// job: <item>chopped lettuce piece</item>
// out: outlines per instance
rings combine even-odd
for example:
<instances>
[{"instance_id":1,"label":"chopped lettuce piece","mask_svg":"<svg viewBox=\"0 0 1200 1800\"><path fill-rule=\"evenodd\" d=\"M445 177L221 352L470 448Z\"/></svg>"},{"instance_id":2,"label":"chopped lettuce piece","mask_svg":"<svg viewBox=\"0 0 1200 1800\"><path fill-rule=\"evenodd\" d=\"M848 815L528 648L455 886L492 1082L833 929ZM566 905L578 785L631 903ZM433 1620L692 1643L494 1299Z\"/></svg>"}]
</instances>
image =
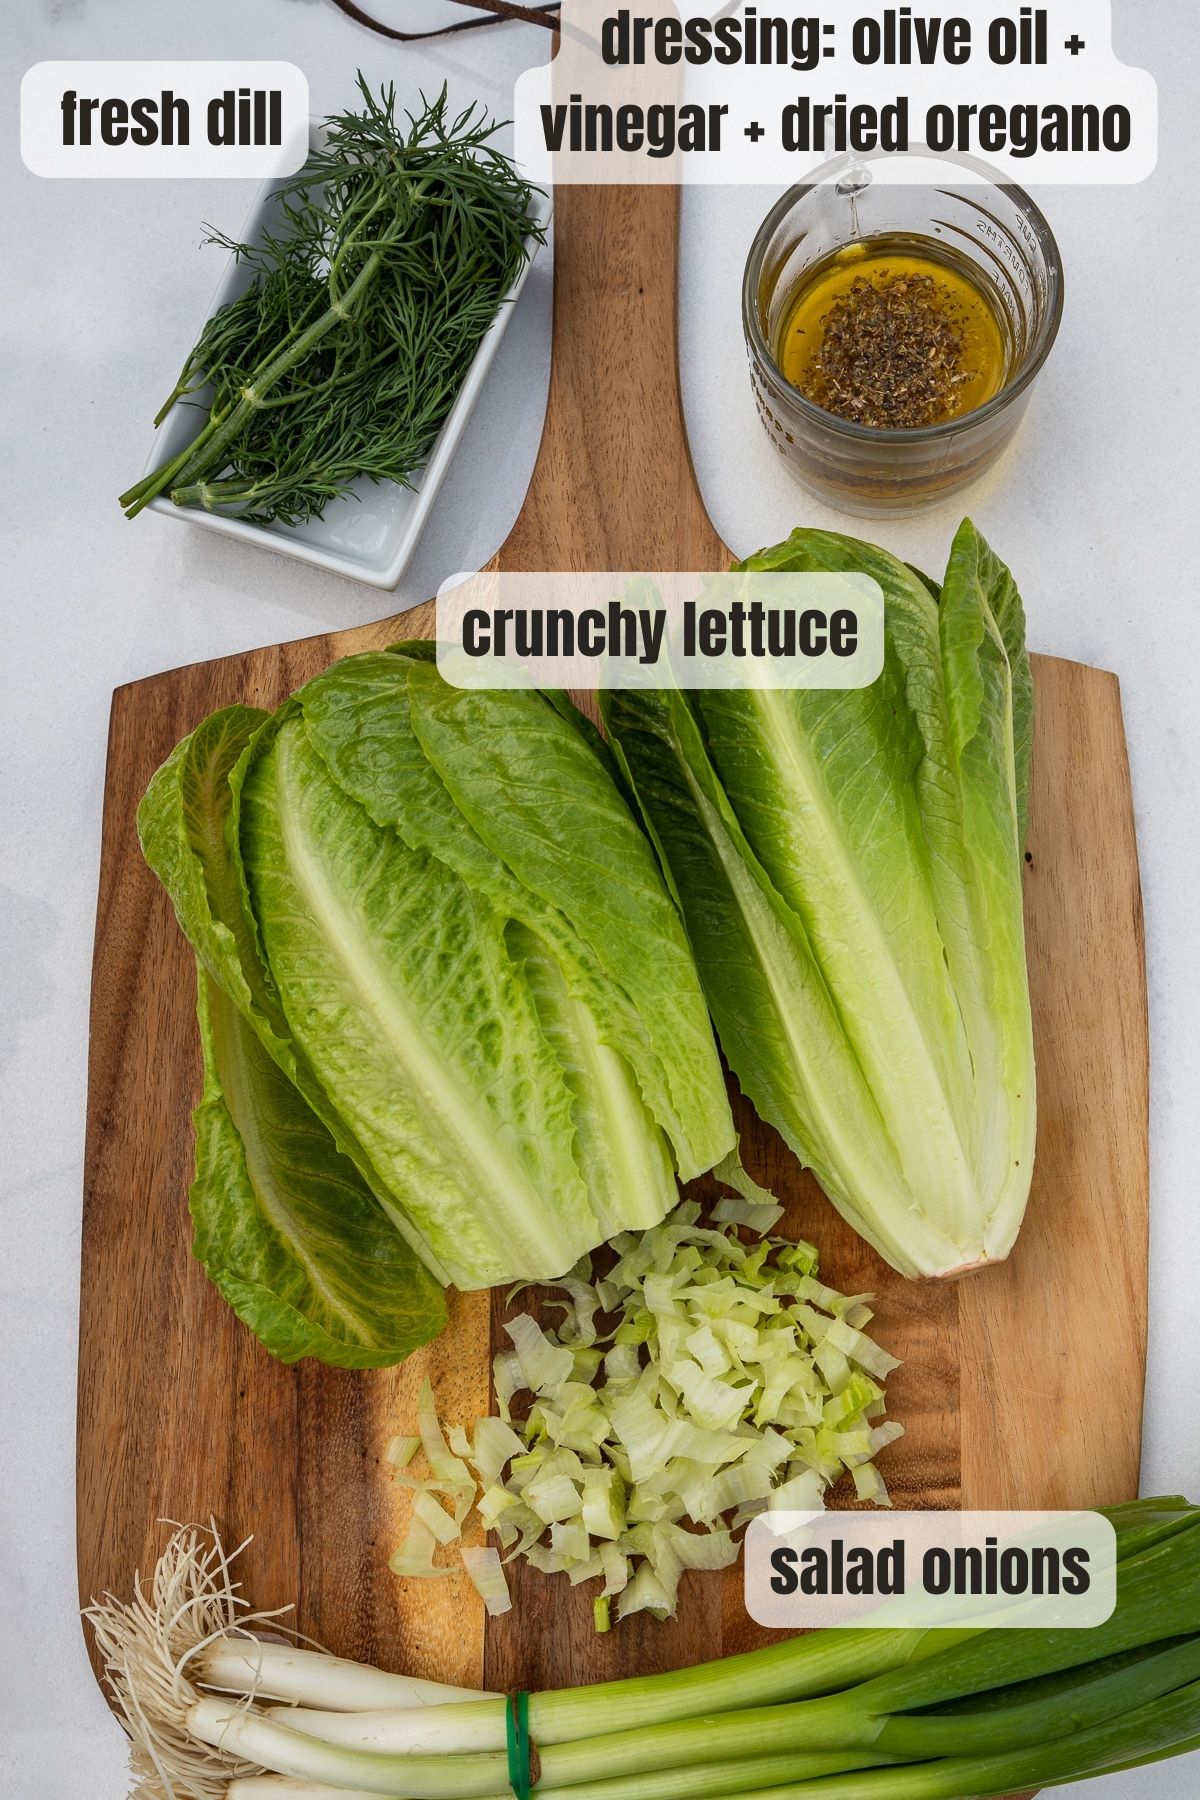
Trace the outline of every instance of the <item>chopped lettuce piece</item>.
<instances>
[{"instance_id":1,"label":"chopped lettuce piece","mask_svg":"<svg viewBox=\"0 0 1200 1800\"><path fill-rule=\"evenodd\" d=\"M506 1577L497 1551L490 1547L466 1547L461 1553L463 1565L472 1583L484 1601L487 1612L494 1617L511 1610L512 1603Z\"/></svg>"}]
</instances>

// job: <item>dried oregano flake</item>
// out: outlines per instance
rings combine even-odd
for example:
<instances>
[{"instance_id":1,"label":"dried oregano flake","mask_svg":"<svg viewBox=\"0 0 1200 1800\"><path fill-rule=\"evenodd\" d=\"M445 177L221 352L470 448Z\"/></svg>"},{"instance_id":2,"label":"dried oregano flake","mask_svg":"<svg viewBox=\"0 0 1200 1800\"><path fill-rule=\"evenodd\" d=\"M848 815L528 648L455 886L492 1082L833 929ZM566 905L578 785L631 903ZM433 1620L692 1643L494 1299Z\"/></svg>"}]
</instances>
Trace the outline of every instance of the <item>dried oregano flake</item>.
<instances>
[{"instance_id":1,"label":"dried oregano flake","mask_svg":"<svg viewBox=\"0 0 1200 1800\"><path fill-rule=\"evenodd\" d=\"M967 366L964 334L956 317L957 303L949 289L928 274L883 272L873 279L861 275L822 318L822 340L801 390L809 400L837 416L869 427L903 429L933 425L953 415L958 391L978 372Z\"/></svg>"}]
</instances>

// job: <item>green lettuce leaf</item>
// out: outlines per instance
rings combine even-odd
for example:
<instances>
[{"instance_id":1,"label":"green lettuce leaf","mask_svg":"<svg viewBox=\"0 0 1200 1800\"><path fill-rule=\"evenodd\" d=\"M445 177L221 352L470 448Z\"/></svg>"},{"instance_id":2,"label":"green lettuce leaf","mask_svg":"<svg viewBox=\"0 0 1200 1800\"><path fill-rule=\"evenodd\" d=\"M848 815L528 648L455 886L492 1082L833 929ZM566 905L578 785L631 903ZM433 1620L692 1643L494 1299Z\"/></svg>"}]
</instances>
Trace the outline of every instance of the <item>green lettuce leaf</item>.
<instances>
[{"instance_id":1,"label":"green lettuce leaf","mask_svg":"<svg viewBox=\"0 0 1200 1800\"><path fill-rule=\"evenodd\" d=\"M262 1248L272 1220L312 1221L334 1189L324 1168L305 1169L302 1197L291 1194L263 1148L295 1128L340 1168L341 1191L370 1196L432 1277L467 1289L561 1276L609 1234L656 1224L676 1202L675 1173L698 1174L734 1152L735 1136L713 1033L683 929L607 745L561 694L462 695L442 682L426 644L348 658L308 684L272 715L237 707L215 715L177 749L150 786L140 820L146 856L167 886L205 974L204 1025L210 1077L197 1194L228 1292L283 1355L304 1335L327 1355L339 1329L317 1310L317 1261L295 1229ZM389 1280L368 1337L399 1342L404 1333ZM352 1286L347 1257L327 1274L343 1306ZM286 1310L304 1280L309 1283L301 1320ZM537 792L522 787L523 773L537 767Z\"/></svg>"},{"instance_id":2,"label":"green lettuce leaf","mask_svg":"<svg viewBox=\"0 0 1200 1800\"><path fill-rule=\"evenodd\" d=\"M273 1353L288 1361L307 1354L347 1368L393 1364L440 1330L447 1313L440 1287L390 1221L295 1082L320 1095L311 1072L298 1056L258 945L235 848L235 786L250 747L270 715L237 705L213 714L179 744L153 779L139 810L138 827L145 855L171 895L177 916L197 955L198 1003L205 1071L204 1095L195 1114L197 1173L191 1196L196 1255L237 1313ZM343 1288L355 1268L370 1276L376 1290L351 1307Z\"/></svg>"},{"instance_id":3,"label":"green lettuce leaf","mask_svg":"<svg viewBox=\"0 0 1200 1800\"><path fill-rule=\"evenodd\" d=\"M570 1092L579 1166L588 1187L590 1203L602 1238L658 1225L679 1199L669 1145L644 1100L630 1063L606 1041L593 1010L569 982L546 938L514 921L507 928L508 945L520 964L542 1028L560 1063Z\"/></svg>"},{"instance_id":4,"label":"green lettuce leaf","mask_svg":"<svg viewBox=\"0 0 1200 1800\"><path fill-rule=\"evenodd\" d=\"M602 704L605 723L628 766L682 910L723 1051L741 1086L761 1117L774 1124L850 1223L899 1269L916 1274L919 1258L942 1265L957 1254L953 1239L919 1212L907 1217L898 1231L871 1214L871 1196L895 1192L904 1180L895 1149L880 1119L877 1101L843 1027L833 995L807 933L753 851L721 785L688 700L676 693L607 693Z\"/></svg>"},{"instance_id":5,"label":"green lettuce leaf","mask_svg":"<svg viewBox=\"0 0 1200 1800\"><path fill-rule=\"evenodd\" d=\"M169 891L181 926L205 969L257 1032L263 1044L371 1186L375 1179L370 1157L333 1104L292 1035L263 952L247 890L240 850L241 786L260 739L271 736L296 707L291 700L274 716L236 705L213 714L179 744L153 778L137 814L144 856ZM429 1251L424 1258L443 1281Z\"/></svg>"},{"instance_id":6,"label":"green lettuce leaf","mask_svg":"<svg viewBox=\"0 0 1200 1800\"><path fill-rule=\"evenodd\" d=\"M194 1253L233 1310L274 1356L288 1363L310 1356L332 1366L355 1369L391 1366L440 1332L447 1318L445 1294L386 1216L359 1175L221 988L198 965L198 1009L205 1070L203 1097L194 1114L197 1151L190 1206L195 1229Z\"/></svg>"},{"instance_id":7,"label":"green lettuce leaf","mask_svg":"<svg viewBox=\"0 0 1200 1800\"><path fill-rule=\"evenodd\" d=\"M554 872L535 888L519 855L511 868L498 852L506 847L486 825L477 830L428 756L414 721L413 698L424 731L432 698L451 707L453 694L432 669L405 667L405 645L395 653L350 657L313 681L298 695L309 739L339 783L378 824L393 827L410 847L430 851L517 927L542 1026L567 1065L579 1142L578 1159L598 1219L627 1230L660 1220L676 1198L660 1172L666 1164L658 1136L666 1130L683 1174L697 1172L696 1157L733 1143L733 1128L709 1024L691 958L651 854L614 783L615 763L590 721L539 694L476 695L479 739L469 756L489 758L504 783L509 742L520 729L546 733L550 786L557 757L561 759L555 819L588 819L588 836L597 853L619 860L632 841L644 887L633 890L631 905L646 921L632 924L630 962L667 931L669 952L682 949L687 962L675 965L678 1001L691 1036L667 1046L654 1014L660 989L648 980L614 980L612 957L597 952L576 927L578 871L571 856L561 856L569 879ZM682 1081L674 1066L691 1057L698 1067L696 1119L683 1122L675 1099ZM594 756L596 793L577 816L571 813L570 771ZM465 750L450 749L456 788L470 777ZM626 1141L621 1155L600 1148L614 1130ZM596 925L602 951L608 942Z\"/></svg>"},{"instance_id":8,"label":"green lettuce leaf","mask_svg":"<svg viewBox=\"0 0 1200 1800\"><path fill-rule=\"evenodd\" d=\"M232 796L229 781L249 744L271 715L254 708L233 705L212 714L179 743L153 777L138 810L138 830L144 856L170 895L179 923L206 971L247 1015L255 1015L269 1032L277 1014L268 976L257 949L252 920L245 906L231 838Z\"/></svg>"},{"instance_id":9,"label":"green lettuce leaf","mask_svg":"<svg viewBox=\"0 0 1200 1800\"><path fill-rule=\"evenodd\" d=\"M638 1069L646 1094L672 1143L680 1178L687 1180L715 1165L734 1145L734 1132L707 1012L687 940L650 847L608 769L582 731L565 722L559 710L531 691L460 691L428 669L415 668L409 682L414 731L464 818L525 889L562 913L613 987L625 995L638 1012L650 1053Z\"/></svg>"}]
</instances>

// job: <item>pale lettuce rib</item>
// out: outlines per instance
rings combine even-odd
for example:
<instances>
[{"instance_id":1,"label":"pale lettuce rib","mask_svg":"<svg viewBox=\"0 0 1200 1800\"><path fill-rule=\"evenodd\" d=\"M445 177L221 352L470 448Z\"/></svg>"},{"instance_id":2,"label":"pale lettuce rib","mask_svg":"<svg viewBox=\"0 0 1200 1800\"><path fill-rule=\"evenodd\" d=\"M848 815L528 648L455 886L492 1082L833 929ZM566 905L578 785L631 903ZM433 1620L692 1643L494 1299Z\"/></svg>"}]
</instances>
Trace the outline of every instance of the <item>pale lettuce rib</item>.
<instances>
[{"instance_id":1,"label":"pale lettuce rib","mask_svg":"<svg viewBox=\"0 0 1200 1800\"><path fill-rule=\"evenodd\" d=\"M951 1242L968 1243L981 1210L971 1155L974 1111L969 1056L954 993L938 943L936 917L920 852L919 827L905 794L896 750L875 728L876 694L800 695L776 690L747 695L715 695L700 702L709 742L733 811L776 888L801 923L844 1030L873 1095L909 1195L920 1196L922 1209L942 1219ZM830 749L828 726L843 723L849 748ZM864 800L870 804L867 819L858 818Z\"/></svg>"},{"instance_id":2,"label":"pale lettuce rib","mask_svg":"<svg viewBox=\"0 0 1200 1800\"><path fill-rule=\"evenodd\" d=\"M1006 1255L1020 1227L1029 1190L1035 1138L1035 1083L1022 916L1022 864L1033 700L1019 594L1007 572L967 522L957 534L940 591L887 553L839 534L803 530L745 565L758 570L861 571L879 582L885 596L886 665L877 685L864 691L605 695L604 715L679 903L724 1052L744 1091L808 1163L845 1217L903 1273L941 1275Z\"/></svg>"},{"instance_id":3,"label":"pale lettuce rib","mask_svg":"<svg viewBox=\"0 0 1200 1800\"><path fill-rule=\"evenodd\" d=\"M557 961L542 938L522 925L510 924L507 935L512 952L522 963L542 1028L556 1053L571 1091L579 1164L588 1188L592 1210L605 1239L627 1230L642 1230L658 1224L675 1205L679 1196L669 1146L643 1099L635 1078L625 1058L603 1041L593 1012L570 990Z\"/></svg>"}]
</instances>

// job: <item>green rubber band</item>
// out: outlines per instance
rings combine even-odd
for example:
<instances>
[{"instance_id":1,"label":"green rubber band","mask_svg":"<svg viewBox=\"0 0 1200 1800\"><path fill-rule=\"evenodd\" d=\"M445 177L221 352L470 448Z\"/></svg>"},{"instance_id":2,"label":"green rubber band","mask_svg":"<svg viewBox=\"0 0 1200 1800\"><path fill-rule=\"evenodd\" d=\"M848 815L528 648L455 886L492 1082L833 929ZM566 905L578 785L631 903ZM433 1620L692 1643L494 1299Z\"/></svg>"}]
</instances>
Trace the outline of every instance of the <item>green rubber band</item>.
<instances>
[{"instance_id":1,"label":"green rubber band","mask_svg":"<svg viewBox=\"0 0 1200 1800\"><path fill-rule=\"evenodd\" d=\"M532 1756L528 1724L529 1696L527 1692L521 1691L510 1696L506 1708L506 1740L509 1783L516 1800L529 1800L532 1792Z\"/></svg>"}]
</instances>

